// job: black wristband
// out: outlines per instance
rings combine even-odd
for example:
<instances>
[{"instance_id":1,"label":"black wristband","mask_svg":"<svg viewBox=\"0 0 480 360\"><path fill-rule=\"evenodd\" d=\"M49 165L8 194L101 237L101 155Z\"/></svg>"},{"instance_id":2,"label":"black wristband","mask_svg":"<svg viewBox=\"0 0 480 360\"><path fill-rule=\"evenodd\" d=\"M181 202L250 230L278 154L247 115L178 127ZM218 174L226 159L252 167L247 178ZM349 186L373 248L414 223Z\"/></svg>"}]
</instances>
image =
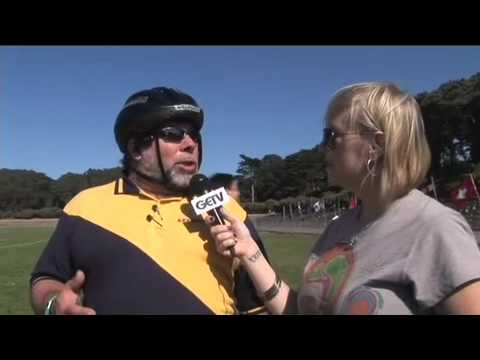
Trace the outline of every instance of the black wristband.
<instances>
[{"instance_id":1,"label":"black wristband","mask_svg":"<svg viewBox=\"0 0 480 360\"><path fill-rule=\"evenodd\" d=\"M275 282L271 287L262 294L259 294L259 297L263 302L270 301L278 294L281 287L282 282L277 273L276 272L276 277Z\"/></svg>"}]
</instances>

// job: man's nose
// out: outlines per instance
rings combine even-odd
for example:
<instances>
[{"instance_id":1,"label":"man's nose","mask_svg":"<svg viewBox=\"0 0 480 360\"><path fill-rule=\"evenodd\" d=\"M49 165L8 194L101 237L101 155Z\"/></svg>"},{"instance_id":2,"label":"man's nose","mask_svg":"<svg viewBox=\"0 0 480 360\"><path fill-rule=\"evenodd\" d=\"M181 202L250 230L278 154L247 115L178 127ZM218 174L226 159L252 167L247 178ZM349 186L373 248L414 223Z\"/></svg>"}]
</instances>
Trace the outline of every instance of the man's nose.
<instances>
[{"instance_id":1,"label":"man's nose","mask_svg":"<svg viewBox=\"0 0 480 360\"><path fill-rule=\"evenodd\" d=\"M188 134L185 134L185 135L181 142L181 149L185 151L190 151L192 150L198 145L196 141L194 141L192 137Z\"/></svg>"}]
</instances>

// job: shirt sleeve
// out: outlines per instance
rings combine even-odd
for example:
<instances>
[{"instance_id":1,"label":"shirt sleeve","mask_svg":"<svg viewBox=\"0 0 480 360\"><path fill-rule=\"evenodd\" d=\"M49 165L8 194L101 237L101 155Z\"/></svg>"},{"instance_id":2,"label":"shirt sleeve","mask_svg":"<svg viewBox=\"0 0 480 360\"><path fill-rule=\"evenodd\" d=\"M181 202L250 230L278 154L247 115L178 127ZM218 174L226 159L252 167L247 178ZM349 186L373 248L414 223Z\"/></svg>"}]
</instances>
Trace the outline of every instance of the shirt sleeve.
<instances>
[{"instance_id":1,"label":"shirt sleeve","mask_svg":"<svg viewBox=\"0 0 480 360\"><path fill-rule=\"evenodd\" d=\"M474 235L466 220L458 212L449 211L438 215L433 221L424 225L407 259L405 267L405 273L408 282L412 284L415 298L420 306L420 310L425 310L433 307L460 289L468 283L480 280L480 251Z\"/></svg>"},{"instance_id":2,"label":"shirt sleeve","mask_svg":"<svg viewBox=\"0 0 480 360\"><path fill-rule=\"evenodd\" d=\"M62 213L56 228L47 245L44 249L32 272L30 281L31 285L40 280L46 278L52 278L59 281L64 282L68 281L74 274L74 270L72 264L72 260L70 248L70 240L74 227L73 219L67 213Z\"/></svg>"}]
</instances>

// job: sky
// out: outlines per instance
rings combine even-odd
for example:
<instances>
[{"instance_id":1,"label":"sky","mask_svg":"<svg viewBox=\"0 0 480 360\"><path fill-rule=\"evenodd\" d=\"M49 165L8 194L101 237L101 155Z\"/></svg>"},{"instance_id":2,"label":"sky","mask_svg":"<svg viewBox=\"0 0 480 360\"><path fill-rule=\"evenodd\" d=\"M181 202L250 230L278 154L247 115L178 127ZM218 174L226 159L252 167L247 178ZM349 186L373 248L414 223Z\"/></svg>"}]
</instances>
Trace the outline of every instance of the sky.
<instances>
[{"instance_id":1,"label":"sky","mask_svg":"<svg viewBox=\"0 0 480 360\"><path fill-rule=\"evenodd\" d=\"M445 82L469 77L480 71L480 47L396 46L186 46L34 46L23 47L2 46L0 50L0 168L36 170L56 179L67 172L82 173L90 168L99 169L119 166L121 156L114 139L113 131L114 121L125 101L133 92L158 86L176 87L192 95L204 110L205 118L203 131L204 157L201 172L207 175L217 172L236 173L241 154L259 158L271 153L284 157L302 149L309 149L320 143L326 106L334 93L341 87L357 82L389 80L414 95L424 91L432 91Z\"/></svg>"}]
</instances>

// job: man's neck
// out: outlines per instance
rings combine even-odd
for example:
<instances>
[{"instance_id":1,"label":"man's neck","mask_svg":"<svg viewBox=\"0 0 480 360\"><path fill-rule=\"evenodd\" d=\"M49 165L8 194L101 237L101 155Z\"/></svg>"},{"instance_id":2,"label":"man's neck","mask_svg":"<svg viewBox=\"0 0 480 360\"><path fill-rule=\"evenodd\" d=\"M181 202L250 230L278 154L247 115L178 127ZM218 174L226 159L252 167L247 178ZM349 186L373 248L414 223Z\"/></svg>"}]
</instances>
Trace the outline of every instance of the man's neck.
<instances>
[{"instance_id":1,"label":"man's neck","mask_svg":"<svg viewBox=\"0 0 480 360\"><path fill-rule=\"evenodd\" d=\"M142 190L147 193L159 199L174 196L178 196L179 194L174 193L161 184L156 183L147 180L138 175L134 171L128 175L128 179L136 185Z\"/></svg>"}]
</instances>

